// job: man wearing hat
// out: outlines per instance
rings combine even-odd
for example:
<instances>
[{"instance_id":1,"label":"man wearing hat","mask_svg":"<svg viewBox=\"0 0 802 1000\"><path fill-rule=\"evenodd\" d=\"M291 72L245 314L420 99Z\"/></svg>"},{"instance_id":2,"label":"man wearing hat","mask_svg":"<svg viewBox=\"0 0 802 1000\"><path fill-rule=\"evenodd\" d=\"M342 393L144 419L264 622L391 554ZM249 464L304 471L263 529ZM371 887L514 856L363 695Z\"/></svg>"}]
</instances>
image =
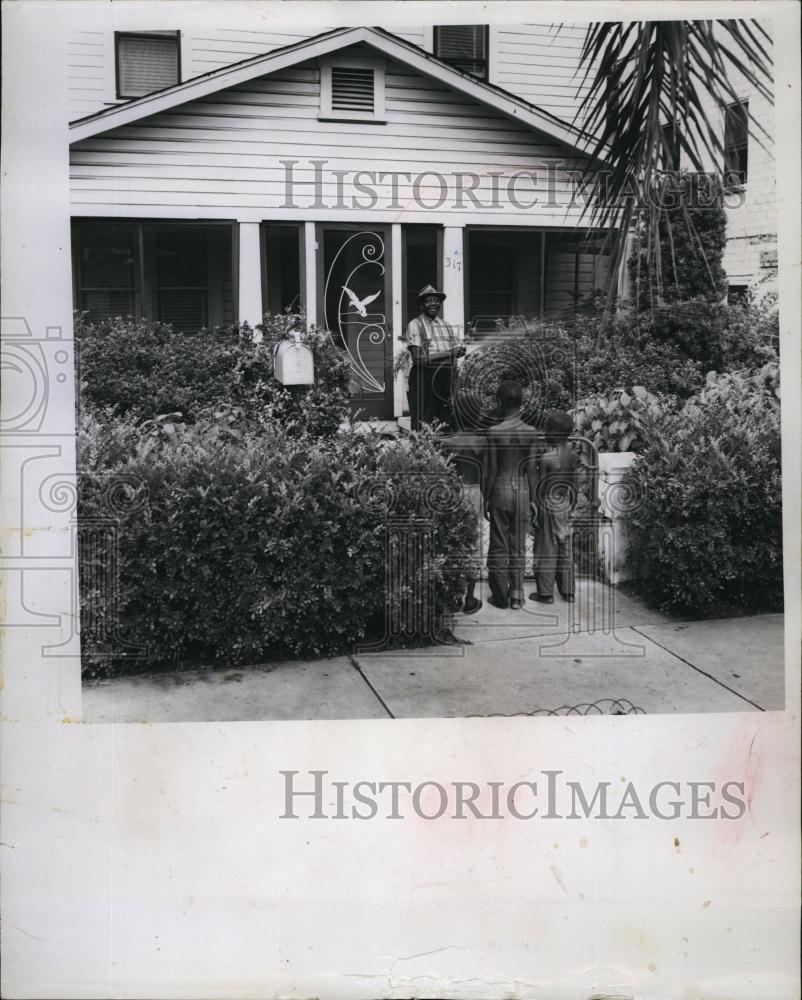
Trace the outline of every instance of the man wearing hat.
<instances>
[{"instance_id":1,"label":"man wearing hat","mask_svg":"<svg viewBox=\"0 0 802 1000\"><path fill-rule=\"evenodd\" d=\"M452 420L451 405L453 374L456 359L464 355L466 349L451 326L439 317L441 305L447 295L430 285L426 285L420 292L415 301L420 310L419 315L408 324L404 339L412 357L408 395L412 429L417 431L422 423L431 423L435 418L449 424Z\"/></svg>"}]
</instances>

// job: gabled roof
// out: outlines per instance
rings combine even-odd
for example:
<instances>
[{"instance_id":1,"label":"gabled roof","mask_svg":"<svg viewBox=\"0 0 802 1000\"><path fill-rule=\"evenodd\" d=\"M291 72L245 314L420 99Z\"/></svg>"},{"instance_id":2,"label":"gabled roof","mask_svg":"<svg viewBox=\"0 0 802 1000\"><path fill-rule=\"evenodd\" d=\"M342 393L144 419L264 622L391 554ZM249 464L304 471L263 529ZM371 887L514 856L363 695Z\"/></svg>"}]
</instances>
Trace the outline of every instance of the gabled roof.
<instances>
[{"instance_id":1,"label":"gabled roof","mask_svg":"<svg viewBox=\"0 0 802 1000\"><path fill-rule=\"evenodd\" d=\"M361 43L369 46L388 57L440 82L464 95L587 155L591 153L595 145L591 136L557 117L495 86L455 69L416 46L382 29L373 27L346 27L336 29L205 74L176 85L81 118L70 123L70 141L75 142L139 120L149 116L308 60L328 55L346 47Z\"/></svg>"}]
</instances>

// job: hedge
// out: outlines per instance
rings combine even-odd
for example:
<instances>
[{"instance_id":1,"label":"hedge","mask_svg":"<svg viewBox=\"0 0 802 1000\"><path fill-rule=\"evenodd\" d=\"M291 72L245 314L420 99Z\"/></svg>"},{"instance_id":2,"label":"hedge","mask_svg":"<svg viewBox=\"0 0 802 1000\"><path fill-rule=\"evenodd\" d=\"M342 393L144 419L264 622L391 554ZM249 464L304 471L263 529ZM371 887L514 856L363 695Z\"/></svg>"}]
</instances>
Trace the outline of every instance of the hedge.
<instances>
[{"instance_id":1,"label":"hedge","mask_svg":"<svg viewBox=\"0 0 802 1000\"><path fill-rule=\"evenodd\" d=\"M75 333L78 346L81 408L85 411L110 411L119 416L130 416L139 423L172 413L177 421L190 422L219 408L237 407L247 419L300 424L315 434L335 434L349 414L349 368L326 334L306 327L302 316L268 316L255 329L262 342L254 342L254 330L243 324L190 335L177 332L168 325L119 317L93 325L79 314L76 318ZM312 386L284 386L273 377L273 353L278 343L297 334L314 351L316 383Z\"/></svg>"},{"instance_id":2,"label":"hedge","mask_svg":"<svg viewBox=\"0 0 802 1000\"><path fill-rule=\"evenodd\" d=\"M754 374L711 375L704 390L675 413L665 413L654 420L649 432L649 444L632 465L624 480L629 494L629 557L636 591L650 603L666 611L703 617L782 608L782 538L779 386L778 366L770 363Z\"/></svg>"},{"instance_id":3,"label":"hedge","mask_svg":"<svg viewBox=\"0 0 802 1000\"><path fill-rule=\"evenodd\" d=\"M355 643L381 636L386 614L418 623L397 638L406 641L430 638L423 615L424 577L430 582L436 619L445 619L461 592L477 523L452 464L439 452L429 432L389 441L374 433L314 437L296 427L246 425L240 412L224 411L189 424L163 419L137 425L133 417L98 420L95 414L83 414L79 431L79 518L89 534L81 558L82 650L88 674L196 665L253 663L284 656L320 656L351 652ZM389 590L385 581L387 532L394 518L427 517L431 528L431 552L421 570L413 558ZM110 532L115 532L118 574L113 607L108 586ZM120 621L120 642L109 638L109 621Z\"/></svg>"},{"instance_id":4,"label":"hedge","mask_svg":"<svg viewBox=\"0 0 802 1000\"><path fill-rule=\"evenodd\" d=\"M730 306L701 298L661 306L646 314L621 308L603 335L599 315L579 314L569 320L547 324L518 317L500 325L496 336L481 340L478 350L467 358L460 371L460 390L472 399L471 413L481 426L490 426L495 418L497 384L508 377L523 384L523 418L537 425L545 409L577 410L578 425L591 435L600 451L618 450L629 435L639 448L645 442L641 411L672 408L702 391L708 372L757 368L777 360L778 314L772 302ZM634 402L620 407L619 401L628 397Z\"/></svg>"}]
</instances>

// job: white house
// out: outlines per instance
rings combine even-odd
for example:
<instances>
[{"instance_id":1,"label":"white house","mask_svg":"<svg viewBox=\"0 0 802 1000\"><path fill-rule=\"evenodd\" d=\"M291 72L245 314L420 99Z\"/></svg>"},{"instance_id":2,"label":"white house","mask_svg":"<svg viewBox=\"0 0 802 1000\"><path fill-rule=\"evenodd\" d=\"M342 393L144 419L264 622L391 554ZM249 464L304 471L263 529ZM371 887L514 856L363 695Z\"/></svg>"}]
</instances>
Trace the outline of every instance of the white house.
<instances>
[{"instance_id":1,"label":"white house","mask_svg":"<svg viewBox=\"0 0 802 1000\"><path fill-rule=\"evenodd\" d=\"M498 315L555 316L571 311L606 281L604 239L587 240L575 194L587 165L587 136L563 118L497 85L492 77L514 85L515 54L524 77L539 35L494 31L482 26L451 26L406 39L378 28L339 28L230 62L268 40L207 37L116 32L116 53L99 34L97 91L75 90L84 114L70 124L75 305L95 316L129 313L167 321L186 331L301 306L351 354L359 388L354 401L368 416L399 416L404 405L388 374L418 288L431 281L446 290L445 317L455 325L493 325ZM551 108L566 110L569 82L548 85ZM189 61L194 75L180 80L180 67ZM425 51L427 39L448 59ZM574 54L578 35L568 32Z\"/></svg>"},{"instance_id":2,"label":"white house","mask_svg":"<svg viewBox=\"0 0 802 1000\"><path fill-rule=\"evenodd\" d=\"M143 30L141 20L128 31L116 10L114 26L76 32L70 37L71 181L75 306L95 316L129 314L168 321L184 331L241 320L256 323L264 313L301 308L350 355L355 375L355 403L366 415L384 418L401 415L405 402L389 373L418 288L431 281L447 293L443 315L458 328L492 326L503 316L555 318L592 301L594 290L607 284L609 245L603 233L588 238L582 212L592 144L576 121L578 56L584 35L582 26L449 25L393 31L344 26L320 33L228 30ZM729 258L737 285L754 283L754 265L733 245ZM764 213L759 226L777 231L772 213Z\"/></svg>"}]
</instances>

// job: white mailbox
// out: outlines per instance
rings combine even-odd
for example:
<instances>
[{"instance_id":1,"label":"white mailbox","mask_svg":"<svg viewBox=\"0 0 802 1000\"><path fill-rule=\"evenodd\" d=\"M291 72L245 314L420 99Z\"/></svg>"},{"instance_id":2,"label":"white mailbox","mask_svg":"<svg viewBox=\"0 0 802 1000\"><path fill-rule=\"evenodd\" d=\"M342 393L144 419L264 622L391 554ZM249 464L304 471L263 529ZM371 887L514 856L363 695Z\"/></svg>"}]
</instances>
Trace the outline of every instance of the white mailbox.
<instances>
[{"instance_id":1,"label":"white mailbox","mask_svg":"<svg viewBox=\"0 0 802 1000\"><path fill-rule=\"evenodd\" d=\"M309 347L301 343L297 335L294 340L282 341L276 349L274 360L274 374L278 381L285 385L301 385L314 383L314 360L312 351Z\"/></svg>"}]
</instances>

